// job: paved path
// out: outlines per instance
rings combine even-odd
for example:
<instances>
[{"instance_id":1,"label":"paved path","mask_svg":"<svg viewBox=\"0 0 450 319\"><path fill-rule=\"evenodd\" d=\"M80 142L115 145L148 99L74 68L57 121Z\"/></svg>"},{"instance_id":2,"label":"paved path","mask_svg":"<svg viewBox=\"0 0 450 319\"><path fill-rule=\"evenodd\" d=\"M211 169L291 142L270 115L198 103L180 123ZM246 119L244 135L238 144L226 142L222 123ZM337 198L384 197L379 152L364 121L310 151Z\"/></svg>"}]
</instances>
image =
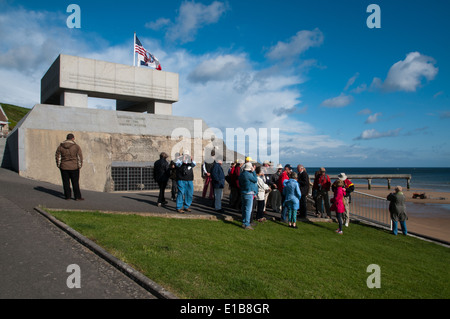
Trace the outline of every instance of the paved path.
<instances>
[{"instance_id":1,"label":"paved path","mask_svg":"<svg viewBox=\"0 0 450 319\"><path fill-rule=\"evenodd\" d=\"M0 298L97 298L101 299L112 298L126 299L131 298L155 298L155 297L111 265L76 241L33 209L39 205L55 208L88 209L99 209L144 211L150 207L153 199L146 194L111 194L83 191L84 202L63 200L61 186L21 178L17 173L0 168ZM77 264L80 268L81 289L67 287L67 279L72 273L67 272L67 267L72 264Z\"/></svg>"},{"instance_id":2,"label":"paved path","mask_svg":"<svg viewBox=\"0 0 450 319\"><path fill-rule=\"evenodd\" d=\"M23 178L12 171L0 167L0 298L79 298L88 299L121 298L148 298L152 299L157 298L121 272L63 231L34 209L39 206L47 208L77 210L93 210L161 214L171 213L180 216L176 211L175 202L169 200L167 207L156 207L158 192L124 193L106 193L81 190L84 201L65 200L62 191L62 186ZM225 218L223 214L215 214L210 200L201 198L200 193L195 193L191 213L187 215L208 218L215 216ZM67 272L67 267L72 264L79 265L81 272L81 289L71 289L67 287L67 279L72 273ZM165 297L177 297L162 289L156 291ZM239 213L232 210L229 214L237 217ZM149 281L149 286L154 288L153 283ZM168 190L166 196L171 197Z\"/></svg>"}]
</instances>

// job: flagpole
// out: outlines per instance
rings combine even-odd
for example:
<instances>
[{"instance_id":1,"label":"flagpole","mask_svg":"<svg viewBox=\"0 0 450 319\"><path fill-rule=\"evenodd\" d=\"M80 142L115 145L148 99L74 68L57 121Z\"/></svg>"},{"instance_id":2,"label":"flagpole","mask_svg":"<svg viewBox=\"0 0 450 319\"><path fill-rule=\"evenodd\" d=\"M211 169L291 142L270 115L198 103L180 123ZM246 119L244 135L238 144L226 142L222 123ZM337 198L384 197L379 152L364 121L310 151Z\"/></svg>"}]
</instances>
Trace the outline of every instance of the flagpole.
<instances>
[{"instance_id":1,"label":"flagpole","mask_svg":"<svg viewBox=\"0 0 450 319\"><path fill-rule=\"evenodd\" d=\"M133 66L137 65L136 64L135 60L136 58L136 54L135 50L136 44L136 32L134 32L134 38L133 53Z\"/></svg>"}]
</instances>

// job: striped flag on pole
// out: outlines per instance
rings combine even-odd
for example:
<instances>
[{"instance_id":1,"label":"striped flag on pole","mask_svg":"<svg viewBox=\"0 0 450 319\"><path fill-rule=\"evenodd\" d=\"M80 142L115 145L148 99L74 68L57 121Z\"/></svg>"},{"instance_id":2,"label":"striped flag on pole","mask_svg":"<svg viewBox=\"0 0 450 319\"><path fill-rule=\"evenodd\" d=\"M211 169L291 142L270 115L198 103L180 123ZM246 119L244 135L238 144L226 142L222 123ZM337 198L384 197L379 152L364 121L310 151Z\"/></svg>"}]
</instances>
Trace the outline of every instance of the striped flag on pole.
<instances>
[{"instance_id":1,"label":"striped flag on pole","mask_svg":"<svg viewBox=\"0 0 450 319\"><path fill-rule=\"evenodd\" d=\"M142 44L135 34L135 36L134 53L138 53L138 66L142 65L152 67L158 70L162 70L161 65L158 59L148 51L144 48ZM134 60L134 64L135 66L135 62Z\"/></svg>"},{"instance_id":2,"label":"striped flag on pole","mask_svg":"<svg viewBox=\"0 0 450 319\"><path fill-rule=\"evenodd\" d=\"M139 53L138 54L143 56L145 55L147 51L145 49L142 45L140 41L137 37L136 35L135 37L135 53Z\"/></svg>"}]
</instances>

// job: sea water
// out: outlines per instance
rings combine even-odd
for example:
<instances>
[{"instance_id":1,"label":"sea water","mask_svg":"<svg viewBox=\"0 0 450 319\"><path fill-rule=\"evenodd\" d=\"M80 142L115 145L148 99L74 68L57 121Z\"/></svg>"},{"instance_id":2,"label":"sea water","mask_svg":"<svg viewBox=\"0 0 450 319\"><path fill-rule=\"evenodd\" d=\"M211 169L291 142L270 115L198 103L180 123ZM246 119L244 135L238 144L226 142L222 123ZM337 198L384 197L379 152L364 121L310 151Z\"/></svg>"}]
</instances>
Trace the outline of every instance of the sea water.
<instances>
[{"instance_id":1,"label":"sea water","mask_svg":"<svg viewBox=\"0 0 450 319\"><path fill-rule=\"evenodd\" d=\"M450 192L450 167L442 168L404 168L382 167L363 167L355 168L345 167L341 168L335 167L325 167L327 175L337 175L341 173L344 173L348 175L362 175L377 174L381 175L406 174L411 174L410 188L427 189L442 192ZM392 187L398 186L406 187L406 179L394 179L390 182ZM314 179L314 173L321 168L315 167L305 167L311 179ZM380 185L387 186L387 179L372 179L372 185ZM367 180L358 180L352 179L352 182L356 184L367 184Z\"/></svg>"},{"instance_id":2,"label":"sea water","mask_svg":"<svg viewBox=\"0 0 450 319\"><path fill-rule=\"evenodd\" d=\"M327 175L337 175L341 173L348 175L363 175L378 174L380 175L407 174L411 175L410 187L416 189L427 190L441 192L450 192L450 168L403 168L381 167L339 168L335 167L325 167ZM424 217L431 217L450 218L450 205L446 204L426 204L406 202L408 214ZM392 191L395 186L399 185L406 189L407 184L406 179L393 179L391 182ZM372 185L378 185L387 186L387 179L372 179ZM321 168L314 167L310 168L306 167L308 173L311 179L314 177L314 173ZM367 184L367 180L351 179L354 184Z\"/></svg>"}]
</instances>

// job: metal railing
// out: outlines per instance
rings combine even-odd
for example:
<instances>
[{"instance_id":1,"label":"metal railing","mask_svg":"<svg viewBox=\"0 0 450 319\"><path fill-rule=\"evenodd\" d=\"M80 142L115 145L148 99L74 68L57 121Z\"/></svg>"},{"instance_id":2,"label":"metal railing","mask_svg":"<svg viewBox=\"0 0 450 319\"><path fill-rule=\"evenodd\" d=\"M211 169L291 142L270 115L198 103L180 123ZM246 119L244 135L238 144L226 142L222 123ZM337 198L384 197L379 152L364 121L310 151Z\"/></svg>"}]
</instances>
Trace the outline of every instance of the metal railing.
<instances>
[{"instance_id":1,"label":"metal railing","mask_svg":"<svg viewBox=\"0 0 450 319\"><path fill-rule=\"evenodd\" d=\"M139 191L152 190L159 189L158 185L153 177L153 167L111 167L111 176L114 183L114 191Z\"/></svg>"},{"instance_id":2,"label":"metal railing","mask_svg":"<svg viewBox=\"0 0 450 319\"><path fill-rule=\"evenodd\" d=\"M392 224L389 211L389 202L384 198L376 196L355 191L351 193L350 214L350 219L354 219L369 223L383 228L392 229Z\"/></svg>"},{"instance_id":3,"label":"metal railing","mask_svg":"<svg viewBox=\"0 0 450 319\"><path fill-rule=\"evenodd\" d=\"M369 191L372 187L372 180L386 180L388 189L391 189L391 183L393 179L406 179L407 189L410 189L410 187L412 176L411 174L350 174L346 177L353 181L356 180L367 180ZM330 179L334 180L338 179L338 175L329 175ZM314 180L314 177L311 177L311 180Z\"/></svg>"}]
</instances>

